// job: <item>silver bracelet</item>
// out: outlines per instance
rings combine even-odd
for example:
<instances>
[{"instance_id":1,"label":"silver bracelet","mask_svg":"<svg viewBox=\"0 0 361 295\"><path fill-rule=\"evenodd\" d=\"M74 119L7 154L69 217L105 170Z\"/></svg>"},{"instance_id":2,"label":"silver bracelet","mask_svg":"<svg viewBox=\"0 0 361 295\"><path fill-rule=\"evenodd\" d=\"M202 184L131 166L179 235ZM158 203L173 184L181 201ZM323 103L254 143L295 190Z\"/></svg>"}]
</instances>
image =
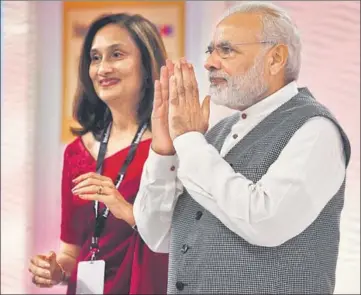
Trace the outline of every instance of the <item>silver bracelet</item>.
<instances>
[{"instance_id":1,"label":"silver bracelet","mask_svg":"<svg viewBox=\"0 0 361 295\"><path fill-rule=\"evenodd\" d=\"M68 283L69 276L67 274L61 265L59 263L59 265L61 269L62 274L61 281L57 284L60 285L67 285Z\"/></svg>"}]
</instances>

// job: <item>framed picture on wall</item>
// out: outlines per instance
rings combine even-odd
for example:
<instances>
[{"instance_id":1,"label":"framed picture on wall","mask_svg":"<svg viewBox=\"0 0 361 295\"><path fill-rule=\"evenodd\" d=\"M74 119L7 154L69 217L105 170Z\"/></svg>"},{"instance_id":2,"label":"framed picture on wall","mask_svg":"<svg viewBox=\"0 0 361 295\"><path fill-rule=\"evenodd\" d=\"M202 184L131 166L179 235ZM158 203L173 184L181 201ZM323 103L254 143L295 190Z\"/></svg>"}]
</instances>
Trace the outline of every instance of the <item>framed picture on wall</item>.
<instances>
[{"instance_id":1,"label":"framed picture on wall","mask_svg":"<svg viewBox=\"0 0 361 295\"><path fill-rule=\"evenodd\" d=\"M68 143L74 138L70 131L70 126L79 126L72 116L73 108L73 103L78 80L78 63L80 55L82 43L88 28L92 21L105 14L126 12L132 14L140 14L151 21L158 27L164 42L168 55L169 59L178 59L184 55L185 6L185 2L181 1L77 1L63 1L63 82L62 123L61 142Z\"/></svg>"}]
</instances>

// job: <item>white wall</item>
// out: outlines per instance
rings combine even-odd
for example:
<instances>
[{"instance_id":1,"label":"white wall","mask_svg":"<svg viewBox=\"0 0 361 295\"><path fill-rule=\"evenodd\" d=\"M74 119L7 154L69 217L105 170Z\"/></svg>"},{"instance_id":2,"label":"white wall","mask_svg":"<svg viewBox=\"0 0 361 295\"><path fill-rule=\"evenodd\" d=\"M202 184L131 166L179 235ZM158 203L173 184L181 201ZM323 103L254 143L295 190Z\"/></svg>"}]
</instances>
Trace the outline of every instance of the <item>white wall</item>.
<instances>
[{"instance_id":1,"label":"white wall","mask_svg":"<svg viewBox=\"0 0 361 295\"><path fill-rule=\"evenodd\" d=\"M2 232L1 293L23 293L27 286L22 281L28 279L26 272L27 257L32 253L47 251L58 247L60 215L60 182L64 145L60 143L62 76L62 3L57 1L20 2L4 2L7 8L4 22L14 20L18 23L12 24L12 31L4 37L6 45L4 52L5 61L2 70L5 75L1 77L4 88L2 94L2 164L1 206ZM319 100L329 106L339 119L350 136L353 148L352 162L350 166L345 208L342 220L342 236L340 258L338 270L337 292L359 294L360 290L359 269L359 228L360 218L359 207L360 185L359 176L360 92L359 87L360 47L359 2L304 2L282 1L278 3L289 10L299 25L305 45L301 79L300 83L309 86ZM208 86L207 75L203 67L205 49L209 42L213 26L226 7L236 1L188 1L186 13L186 57L194 63L202 99L206 95ZM231 112L223 108L212 105L211 120L212 124ZM34 207L34 223L25 206L32 203ZM27 289L30 293L49 293L49 290ZM64 291L60 286L50 291L55 293ZM33 242L28 234L34 234L35 238ZM10 210L16 213L16 217L10 214ZM317 13L316 8L323 13Z\"/></svg>"}]
</instances>

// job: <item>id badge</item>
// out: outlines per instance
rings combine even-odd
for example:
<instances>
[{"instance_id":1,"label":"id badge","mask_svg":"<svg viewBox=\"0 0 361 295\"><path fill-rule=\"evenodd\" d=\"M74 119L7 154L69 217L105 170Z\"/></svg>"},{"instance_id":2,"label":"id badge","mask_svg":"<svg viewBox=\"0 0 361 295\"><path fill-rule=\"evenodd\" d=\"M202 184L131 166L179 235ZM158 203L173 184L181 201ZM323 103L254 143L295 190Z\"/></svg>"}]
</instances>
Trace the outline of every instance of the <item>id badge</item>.
<instances>
[{"instance_id":1,"label":"id badge","mask_svg":"<svg viewBox=\"0 0 361 295\"><path fill-rule=\"evenodd\" d=\"M95 260L93 261L82 261L78 263L77 278L76 290L76 294L103 294L104 290L105 260Z\"/></svg>"}]
</instances>

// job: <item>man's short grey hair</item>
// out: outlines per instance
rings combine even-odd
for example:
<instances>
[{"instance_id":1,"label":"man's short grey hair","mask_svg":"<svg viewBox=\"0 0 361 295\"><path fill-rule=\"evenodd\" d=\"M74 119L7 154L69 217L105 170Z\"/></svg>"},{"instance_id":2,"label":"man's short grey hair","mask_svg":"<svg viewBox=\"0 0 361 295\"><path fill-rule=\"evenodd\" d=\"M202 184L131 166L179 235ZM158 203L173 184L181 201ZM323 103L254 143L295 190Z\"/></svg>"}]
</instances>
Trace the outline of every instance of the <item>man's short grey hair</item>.
<instances>
[{"instance_id":1,"label":"man's short grey hair","mask_svg":"<svg viewBox=\"0 0 361 295\"><path fill-rule=\"evenodd\" d=\"M259 37L261 41L267 41L280 44L281 43L288 46L288 59L286 65L285 73L286 83L297 80L299 75L301 64L301 42L299 33L297 28L286 11L271 3L258 1L254 1L250 2L244 2L229 9L223 19L235 13L253 13L260 14L263 25L262 35Z\"/></svg>"}]
</instances>

